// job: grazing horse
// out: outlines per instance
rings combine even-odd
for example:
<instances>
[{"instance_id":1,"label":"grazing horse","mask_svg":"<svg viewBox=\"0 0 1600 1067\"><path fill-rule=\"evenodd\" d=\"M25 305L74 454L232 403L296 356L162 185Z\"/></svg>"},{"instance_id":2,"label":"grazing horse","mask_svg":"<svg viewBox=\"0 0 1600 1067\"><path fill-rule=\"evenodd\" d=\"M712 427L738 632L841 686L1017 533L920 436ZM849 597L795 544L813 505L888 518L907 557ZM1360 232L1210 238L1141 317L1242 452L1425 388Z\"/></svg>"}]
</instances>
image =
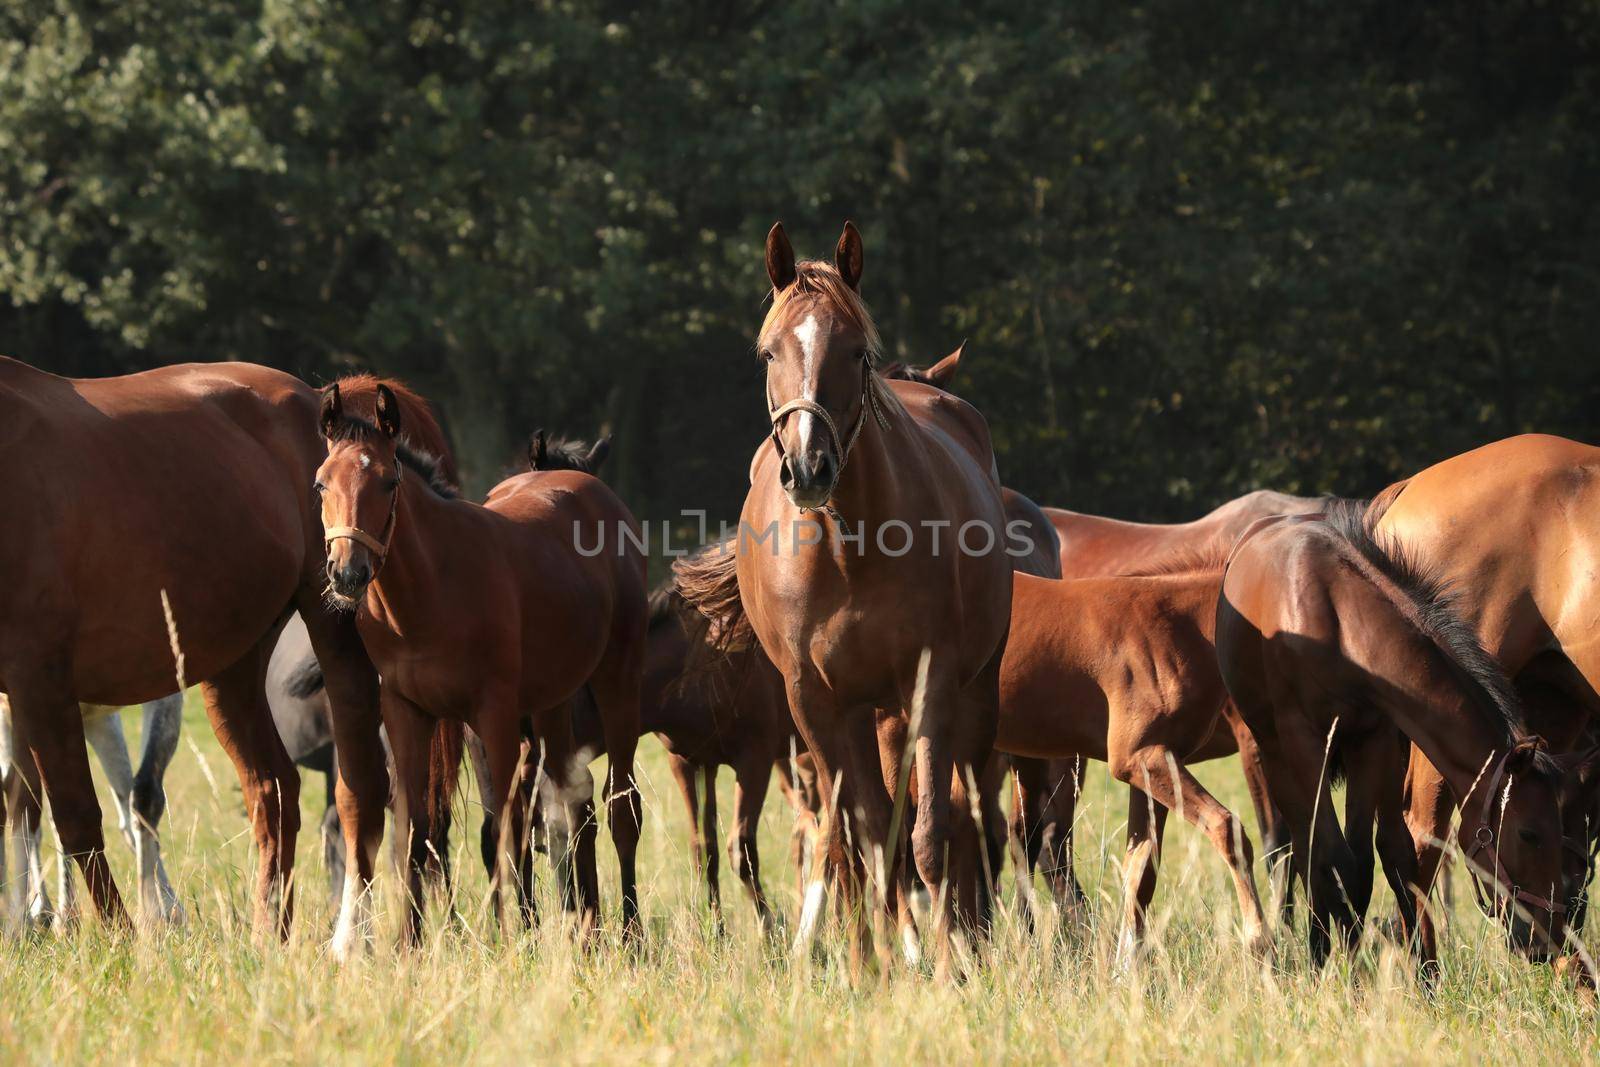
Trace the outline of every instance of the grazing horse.
<instances>
[{"instance_id":1,"label":"grazing horse","mask_svg":"<svg viewBox=\"0 0 1600 1067\"><path fill-rule=\"evenodd\" d=\"M1438 577L1420 569L1393 545L1375 539L1357 502L1327 501L1323 515L1260 520L1238 543L1229 561L1218 606L1216 640L1223 678L1259 746L1273 796L1290 823L1295 867L1309 894L1313 960L1326 959L1335 922L1353 944L1372 892L1372 829L1407 932L1415 930L1417 866L1404 826L1401 800L1403 733L1438 767L1464 808L1460 842L1485 890L1507 916L1512 942L1523 951L1542 952L1547 939L1561 943L1559 769L1525 725L1511 684L1453 608ZM1333 808L1329 783L1340 766L1349 779L1345 828L1341 830ZM1425 977L1437 968L1434 945L1417 940Z\"/></svg>"},{"instance_id":2,"label":"grazing horse","mask_svg":"<svg viewBox=\"0 0 1600 1067\"><path fill-rule=\"evenodd\" d=\"M304 616L328 678L341 745L340 808L347 840L358 857L349 899L363 899L381 826L387 774L370 740L377 728L377 680L352 625L324 607L325 558L318 512L307 488L322 457L315 391L285 373L249 364L178 365L117 378L67 380L0 357L0 495L13 502L0 552L0 690L9 695L17 744L33 753L21 770L42 780L64 850L82 869L94 909L113 924L126 924L126 913L106 862L99 807L89 770L80 702L124 707L172 693L175 680L201 679L207 714L238 773L259 853L254 897L256 926L286 936L292 916L291 872L299 819L297 777L272 724L263 689L265 667L282 621L297 607Z\"/></svg>"},{"instance_id":3,"label":"grazing horse","mask_svg":"<svg viewBox=\"0 0 1600 1067\"><path fill-rule=\"evenodd\" d=\"M906 953L914 954L914 927L900 891L899 850L892 844L895 803L885 785L885 771L874 736L880 720L894 756L915 703L917 800L911 852L927 886L943 886L952 824L952 776L980 771L989 756L998 708L998 678L1010 609L1011 561L1003 552L1004 515L987 427L978 411L946 392L913 382L887 382L877 373L878 333L859 294L864 248L855 226L846 223L832 263L797 262L780 223L767 235L766 260L773 300L758 337L771 433L755 453L735 551L706 554L700 580L679 586L729 639L740 631L740 612L783 677L791 713L840 809L853 819L853 857L845 856L842 819L829 817L829 860L843 890L854 891L857 875L873 877L888 913L898 916ZM827 891L821 881L808 888L800 935L809 940ZM957 543L963 530L987 533L971 551ZM975 902L961 902L963 918L975 918Z\"/></svg>"},{"instance_id":4,"label":"grazing horse","mask_svg":"<svg viewBox=\"0 0 1600 1067\"><path fill-rule=\"evenodd\" d=\"M381 701L409 825L409 939L421 937L421 874L430 861L431 811L423 792L431 759L420 743L430 719L466 723L483 743L491 782L486 804L502 820L494 885L501 886L514 863L523 917L532 919L531 871L518 844L528 839L525 806L511 802L529 773L546 802L548 827L566 843L576 832L575 852L560 849L563 865L575 862L583 928L591 931L599 919L589 758L574 742L569 701L586 684L596 701L610 759L606 796L621 871L623 927L630 937L639 932L635 861L642 812L633 776L646 616L644 564L636 522L618 498L597 479L575 472L530 472L510 477L491 490L484 506L462 501L406 443L397 388L380 382L373 421L345 413L338 381L325 390L320 420L327 451L316 480L329 544L330 598L355 614L360 637L383 678ZM529 724L536 745L532 766L523 757L522 737ZM599 539L598 552L579 551Z\"/></svg>"},{"instance_id":5,"label":"grazing horse","mask_svg":"<svg viewBox=\"0 0 1600 1067\"><path fill-rule=\"evenodd\" d=\"M83 726L87 742L94 748L115 800L119 828L137 859L139 908L144 919L181 924L186 917L161 858L157 829L167 806L163 778L177 747L182 717L182 695L173 694L143 705L140 764L136 773L132 766L118 708L83 705ZM25 778L36 778L37 772L25 776L17 762L33 758L15 745L8 700L0 694L0 809L7 813L19 871L8 893L12 915L40 922L53 918L69 922L75 918L74 881L64 848L58 871L59 911L54 911L45 885L40 852L41 811L39 796L25 789ZM0 841L0 883L6 882L5 845Z\"/></svg>"},{"instance_id":6,"label":"grazing horse","mask_svg":"<svg viewBox=\"0 0 1600 1067\"><path fill-rule=\"evenodd\" d=\"M1524 435L1498 441L1441 462L1390 488L1375 501L1370 513L1379 533L1398 542L1420 563L1451 584L1455 608L1523 694L1531 727L1558 752L1591 745L1600 710L1600 585L1590 561L1600 557L1600 525L1588 518L1600 513L1600 448L1549 435ZM1453 810L1462 801L1448 780L1419 752L1413 753L1407 785L1410 824L1424 887L1434 885ZM1563 876L1574 930L1579 927L1584 890L1594 870L1594 778L1575 782L1566 808ZM1433 936L1433 918L1426 911L1420 920L1425 936Z\"/></svg>"},{"instance_id":7,"label":"grazing horse","mask_svg":"<svg viewBox=\"0 0 1600 1067\"><path fill-rule=\"evenodd\" d=\"M1146 911L1156 886L1156 868L1167 811L1176 811L1204 831L1231 871L1243 915L1245 940L1254 951L1265 952L1271 943L1251 872L1252 852L1241 823L1192 776L1186 764L1231 755L1237 750L1232 733L1221 727L1228 696L1218 669L1213 638L1216 599L1221 580L1220 560L1207 569L1152 576L1126 576L1045 581L1023 574L1016 575L1010 634L1001 673L1001 707L996 744L1002 751L1039 758L1086 757L1106 762L1116 778L1130 786L1124 932L1118 954L1125 958L1143 936Z\"/></svg>"}]
</instances>

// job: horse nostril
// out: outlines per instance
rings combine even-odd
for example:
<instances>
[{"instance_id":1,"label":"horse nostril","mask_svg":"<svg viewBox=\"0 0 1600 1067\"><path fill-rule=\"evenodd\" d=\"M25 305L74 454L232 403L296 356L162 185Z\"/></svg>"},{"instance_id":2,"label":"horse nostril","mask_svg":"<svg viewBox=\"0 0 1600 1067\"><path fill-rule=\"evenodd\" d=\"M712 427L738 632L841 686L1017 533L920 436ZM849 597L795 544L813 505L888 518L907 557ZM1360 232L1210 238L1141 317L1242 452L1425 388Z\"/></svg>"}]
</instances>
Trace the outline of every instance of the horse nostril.
<instances>
[{"instance_id":1,"label":"horse nostril","mask_svg":"<svg viewBox=\"0 0 1600 1067\"><path fill-rule=\"evenodd\" d=\"M795 476L792 461L790 457L786 455L781 459L780 466L780 483L781 487L788 489L793 487L795 483Z\"/></svg>"},{"instance_id":2,"label":"horse nostril","mask_svg":"<svg viewBox=\"0 0 1600 1067\"><path fill-rule=\"evenodd\" d=\"M830 455L823 453L819 457L815 465L814 484L821 485L830 485L833 478L833 461Z\"/></svg>"}]
</instances>

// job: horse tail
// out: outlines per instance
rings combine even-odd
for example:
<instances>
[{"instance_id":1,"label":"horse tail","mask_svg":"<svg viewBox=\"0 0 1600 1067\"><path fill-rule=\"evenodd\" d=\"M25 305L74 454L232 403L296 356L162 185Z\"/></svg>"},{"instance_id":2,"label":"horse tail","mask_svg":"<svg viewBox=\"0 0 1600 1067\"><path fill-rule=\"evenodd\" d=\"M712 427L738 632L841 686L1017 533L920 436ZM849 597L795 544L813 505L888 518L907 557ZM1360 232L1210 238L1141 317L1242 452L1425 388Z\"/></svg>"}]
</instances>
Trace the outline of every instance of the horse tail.
<instances>
[{"instance_id":1,"label":"horse tail","mask_svg":"<svg viewBox=\"0 0 1600 1067\"><path fill-rule=\"evenodd\" d=\"M304 700L323 690L325 683L325 677L320 664L313 654L292 670L284 682L284 691L292 698Z\"/></svg>"},{"instance_id":2,"label":"horse tail","mask_svg":"<svg viewBox=\"0 0 1600 1067\"><path fill-rule=\"evenodd\" d=\"M675 561L672 568L677 591L684 601L706 618L708 625L704 643L719 652L728 653L749 648L754 642L754 635L740 597L737 573L737 536L734 535Z\"/></svg>"},{"instance_id":3,"label":"horse tail","mask_svg":"<svg viewBox=\"0 0 1600 1067\"><path fill-rule=\"evenodd\" d=\"M435 722L429 744L425 803L429 821L431 843L437 853L437 860L448 872L446 860L453 799L458 786L465 745L465 726L458 720L441 718Z\"/></svg>"}]
</instances>

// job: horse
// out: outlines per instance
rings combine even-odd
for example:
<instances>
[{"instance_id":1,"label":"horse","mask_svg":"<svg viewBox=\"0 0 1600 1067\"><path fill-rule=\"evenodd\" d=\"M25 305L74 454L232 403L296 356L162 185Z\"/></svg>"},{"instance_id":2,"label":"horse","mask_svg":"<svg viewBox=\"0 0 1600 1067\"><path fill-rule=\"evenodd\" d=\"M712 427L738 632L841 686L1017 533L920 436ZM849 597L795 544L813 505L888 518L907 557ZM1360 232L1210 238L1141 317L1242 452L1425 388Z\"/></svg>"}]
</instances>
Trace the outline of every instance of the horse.
<instances>
[{"instance_id":1,"label":"horse","mask_svg":"<svg viewBox=\"0 0 1600 1067\"><path fill-rule=\"evenodd\" d=\"M1454 608L1441 578L1416 564L1393 541L1379 540L1363 517L1364 502L1329 500L1319 515L1259 520L1240 540L1229 558L1217 609L1216 643L1223 679L1258 744L1273 796L1290 824L1295 870L1309 891L1311 957L1319 965L1328 957L1335 924L1354 945L1371 895L1373 827L1385 873L1399 899L1403 932L1415 932L1419 879L1401 804L1404 734L1441 771L1462 804L1461 844L1482 886L1506 919L1512 945L1531 955L1561 938L1559 768L1527 727L1511 683ZM1349 781L1343 831L1332 808L1330 781L1341 767ZM1437 971L1437 951L1429 939L1411 939L1427 979Z\"/></svg>"},{"instance_id":2,"label":"horse","mask_svg":"<svg viewBox=\"0 0 1600 1067\"><path fill-rule=\"evenodd\" d=\"M81 703L124 706L158 698L197 678L210 720L239 777L258 852L253 901L254 928L286 937L292 920L292 863L299 823L298 782L267 710L262 676L281 623L293 608L303 613L327 675L341 744L340 807L346 840L358 858L348 888L340 956L354 943L356 911L371 877L370 855L381 836L386 772L370 738L377 725L377 678L352 625L323 605L326 559L317 509L307 488L325 452L317 431L317 394L283 372L243 363L177 365L111 379L67 379L0 357L0 495L27 505L12 507L0 552L0 687L9 697L17 743L34 757L20 764L29 792L37 797L42 779L64 850L81 867L94 910L113 926L126 926L127 914L105 859L99 807L88 765Z\"/></svg>"},{"instance_id":3,"label":"horse","mask_svg":"<svg viewBox=\"0 0 1600 1067\"><path fill-rule=\"evenodd\" d=\"M840 808L828 817L829 863L843 892L853 892L857 875L874 878L886 913L898 917L904 951L915 956L915 927L900 891L900 861L893 823L897 806L884 781L900 772L880 761L878 740L897 756L912 707L918 785L911 853L927 886L943 887L952 822L952 776L977 772L990 754L998 708L998 677L1010 610L1011 562L999 547L1005 517L987 427L979 412L949 393L919 383L885 380L877 371L879 336L860 294L864 246L855 225L846 223L832 262L797 262L781 222L768 233L765 258L773 299L757 338L771 432L754 454L734 552L708 553L696 581L679 586L730 640L747 625L783 677L791 714ZM808 887L799 938L809 940L827 892L821 880ZM942 966L952 908L969 924L976 920L976 901L953 901L947 893L939 922ZM963 528L987 531L981 551L963 551L953 542ZM853 818L852 857L846 857L841 811Z\"/></svg>"},{"instance_id":4,"label":"horse","mask_svg":"<svg viewBox=\"0 0 1600 1067\"><path fill-rule=\"evenodd\" d=\"M160 854L158 827L165 810L164 775L176 750L182 719L182 695L175 693L142 705L141 757L136 773L131 762L119 708L82 705L83 731L98 758L115 801L119 829L136 857L141 918L147 921L182 925L186 913L171 883ZM8 699L0 693L0 811L9 812L11 842L19 873L10 883L9 901L12 914L40 924L56 921L70 924L77 916L73 876L64 848L58 871L58 910L53 907L45 884L40 849L41 827L39 797L25 791L25 776L17 764L33 757L15 744ZM5 844L0 840L0 883L5 882Z\"/></svg>"},{"instance_id":5,"label":"horse","mask_svg":"<svg viewBox=\"0 0 1600 1067\"><path fill-rule=\"evenodd\" d=\"M1600 468L1600 448L1554 436L1531 434L1504 439L1442 461L1397 484L1375 499L1370 515L1378 530L1452 585L1455 608L1519 688L1533 729L1557 751L1580 750L1593 743L1594 724L1600 721L1600 645L1593 621L1600 613L1600 586L1586 561L1600 555L1600 529L1575 517L1597 514L1600 490L1593 473ZM1431 890L1436 880L1453 810L1462 802L1448 780L1420 752L1413 755L1407 780L1408 816L1423 885ZM1566 805L1563 878L1573 931L1580 928L1586 887L1594 871L1594 777L1575 780ZM1433 937L1433 917L1426 909L1420 919L1425 936Z\"/></svg>"},{"instance_id":6,"label":"horse","mask_svg":"<svg viewBox=\"0 0 1600 1067\"><path fill-rule=\"evenodd\" d=\"M1054 559L1019 560L1018 570L1041 577L1080 578L1159 573L1189 563L1219 559L1249 524L1266 515L1315 511L1321 499L1258 490L1219 507L1198 521L1171 525L1134 523L1036 505L1010 490L1005 491L1008 521L1023 521L1037 558L1047 550ZM1074 909L1087 899L1073 872L1072 834L1083 775L1083 755L1075 754L1044 762L1014 755L1006 759L1013 771L1014 791L1010 834L1029 873L1040 867L1058 905ZM1224 710L1229 735L1234 738L1262 830L1269 866L1275 866L1274 857L1287 857L1288 840L1281 821L1273 811L1247 729L1230 706ZM897 362L885 370L885 377L903 377L952 392L965 348L965 343L926 369ZM1292 898L1284 892L1283 906L1287 914ZM1131 802L1147 809L1147 801L1135 796Z\"/></svg>"},{"instance_id":7,"label":"horse","mask_svg":"<svg viewBox=\"0 0 1600 1067\"><path fill-rule=\"evenodd\" d=\"M610 761L605 798L621 871L623 930L630 939L639 933L635 860L642 813L633 773L646 616L644 562L637 524L622 502L595 477L573 472L526 472L500 482L481 505L462 500L437 476L437 466L408 447L398 382L379 382L373 420L348 414L337 381L324 390L320 419L326 452L315 481L329 546L329 598L356 617L357 632L383 679L381 701L405 813L399 825L409 825L407 940L418 941L423 923L422 876L430 861L431 813L439 809L423 795L431 756L419 743L430 720L469 725L484 745L491 786L485 803L500 821L494 886L502 887L513 864L523 921L534 919L526 810L514 802L524 775L533 774L562 842L561 863L575 865L582 930L593 931L599 920L589 759L574 743L569 701L586 684L597 702ZM531 768L522 754L524 728L538 742ZM579 550L582 532L602 540L594 554ZM614 530L615 550L604 548L606 530ZM427 411L414 395L408 409Z\"/></svg>"},{"instance_id":8,"label":"horse","mask_svg":"<svg viewBox=\"0 0 1600 1067\"><path fill-rule=\"evenodd\" d=\"M1231 871L1243 916L1245 941L1254 953L1268 952L1270 939L1251 873L1252 849L1241 822L1195 780L1187 764L1235 754L1234 736L1222 726L1228 695L1217 667L1213 630L1221 560L1204 567L1149 575L1043 580L1020 573L1015 578L1011 627L1001 671L1001 703L996 746L1005 752L1042 759L1091 758L1107 763L1114 777L1130 786L1123 931L1118 956L1125 961L1144 936L1146 913L1156 887L1156 870L1167 810L1176 811L1204 831Z\"/></svg>"}]
</instances>

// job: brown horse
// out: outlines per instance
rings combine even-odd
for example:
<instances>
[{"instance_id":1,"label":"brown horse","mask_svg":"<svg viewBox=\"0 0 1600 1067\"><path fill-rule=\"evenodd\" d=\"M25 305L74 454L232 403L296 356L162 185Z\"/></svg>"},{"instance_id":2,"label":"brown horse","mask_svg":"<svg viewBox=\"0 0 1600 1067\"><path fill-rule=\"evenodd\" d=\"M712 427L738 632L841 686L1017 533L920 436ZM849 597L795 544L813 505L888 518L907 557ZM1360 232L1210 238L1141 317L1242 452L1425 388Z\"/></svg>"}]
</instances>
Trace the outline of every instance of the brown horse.
<instances>
[{"instance_id":1,"label":"brown horse","mask_svg":"<svg viewBox=\"0 0 1600 1067\"><path fill-rule=\"evenodd\" d=\"M1252 852L1241 822L1195 780L1186 764L1233 754L1238 749L1222 718L1229 698L1218 669L1212 638L1221 571L1218 561L1207 570L1173 574L1045 581L1021 574L1016 577L1010 635L1001 674L1001 711L996 745L1004 751L1035 757L1087 757L1107 762L1114 776L1130 786L1123 955L1142 937L1146 910L1155 890L1157 862L1166 813L1174 810L1200 827L1222 855L1232 874L1243 914L1246 941L1260 952L1271 944L1251 873Z\"/></svg>"},{"instance_id":2,"label":"brown horse","mask_svg":"<svg viewBox=\"0 0 1600 1067\"><path fill-rule=\"evenodd\" d=\"M1325 960L1336 923L1353 944L1372 891L1372 829L1407 930L1414 929L1416 862L1403 826L1400 731L1439 768L1463 803L1462 845L1498 909L1508 913L1513 943L1525 950L1561 934L1564 906L1559 899L1561 826L1557 802L1558 768L1526 728L1512 686L1452 607L1440 581L1373 537L1358 502L1328 501L1323 516L1262 520L1238 543L1229 562L1218 607L1217 650L1228 689L1257 740L1273 795L1290 823L1296 871L1308 887L1313 959ZM1330 781L1341 765L1349 779L1346 825L1342 831L1331 804ZM1428 977L1437 969L1434 945L1422 939L1417 944Z\"/></svg>"},{"instance_id":3,"label":"brown horse","mask_svg":"<svg viewBox=\"0 0 1600 1067\"><path fill-rule=\"evenodd\" d=\"M853 817L856 871L872 875L908 934L911 913L900 905L898 858L892 839L893 805L874 736L878 708L910 709L923 676L915 749L919 796L911 851L927 885L944 885L946 845L952 832L951 783L957 767L981 769L991 749L998 702L998 678L1010 607L1010 561L1002 549L1004 517L987 428L977 411L945 392L912 382L885 382L875 369L878 334L858 292L863 260L861 236L847 223L832 263L797 262L780 224L767 235L766 261L774 298L757 341L767 374L765 394L773 432L754 455L736 552L709 554L702 582L680 585L701 610L714 603L741 605L757 638L784 678L790 709L825 781L839 786L843 811ZM831 865L840 878L849 877L840 819L830 819ZM963 527L988 532L970 552L954 543ZM823 901L819 884L801 921L803 936ZM905 717L884 716L892 752ZM718 631L727 636L739 628L724 616Z\"/></svg>"},{"instance_id":4,"label":"brown horse","mask_svg":"<svg viewBox=\"0 0 1600 1067\"><path fill-rule=\"evenodd\" d=\"M727 842L728 856L755 908L764 932L776 930L776 917L761 883L756 831L774 770L803 821L812 817L793 785L791 763L802 745L791 719L782 679L760 648L753 646L718 658L707 647L706 620L686 605L671 584L653 593L640 728L658 735L668 753L669 767L679 788L691 824L691 854L706 883L708 904L721 925L716 776L718 767L729 766L735 775L735 811Z\"/></svg>"},{"instance_id":5,"label":"brown horse","mask_svg":"<svg viewBox=\"0 0 1600 1067\"><path fill-rule=\"evenodd\" d=\"M621 870L623 929L637 933L635 858L641 815L633 774L645 621L644 564L632 515L603 483L584 474L529 472L495 486L482 506L458 500L406 443L397 391L380 382L373 422L345 413L338 382L325 390L321 416L327 455L316 477L329 543L330 598L356 614L360 636L383 677L382 710L411 823L411 938L421 934L421 874L432 829L423 794L429 756L416 739L427 736L431 718L446 718L469 724L484 744L493 789L485 804L504 819L495 885L503 884L508 866L516 865L523 916L532 918L531 875L515 843L527 840L526 809L513 802L522 774L535 774L557 833L577 843L559 854L575 865L583 925L590 930L598 920L588 754L575 745L568 701L586 683L597 704L610 757L606 797ZM613 547L587 555L574 537L615 538ZM521 743L530 718L537 762L525 765Z\"/></svg>"},{"instance_id":6,"label":"brown horse","mask_svg":"<svg viewBox=\"0 0 1600 1067\"><path fill-rule=\"evenodd\" d=\"M1441 462L1391 488L1374 503L1371 514L1378 529L1452 584L1455 607L1524 695L1532 728L1558 752L1587 745L1600 713L1600 580L1588 562L1600 556L1600 525L1581 517L1600 514L1600 448L1548 435L1526 435L1502 440ZM1458 794L1421 753L1415 753L1408 778L1409 820L1415 841L1422 885L1433 886ZM1563 873L1574 929L1581 921L1584 890L1594 870L1593 778L1577 783L1566 806L1567 835ZM1424 934L1432 936L1432 917L1423 914Z\"/></svg>"},{"instance_id":7,"label":"brown horse","mask_svg":"<svg viewBox=\"0 0 1600 1067\"><path fill-rule=\"evenodd\" d=\"M124 908L104 858L99 807L89 773L79 701L126 706L171 693L175 677L199 680L212 726L238 772L259 853L255 892L256 925L287 933L292 913L291 874L299 819L297 775L272 725L262 680L279 628L292 609L301 611L326 673L340 744L339 808L353 863L347 899L362 899L382 832L387 775L377 742L377 680L353 627L323 605L324 558L320 520L307 488L324 451L316 432L316 392L285 373L247 364L182 365L116 378L72 381L0 358L0 484L13 502L0 552L0 689L10 696L19 742L32 751L68 855L79 861L96 911L114 922L125 922Z\"/></svg>"}]
</instances>

